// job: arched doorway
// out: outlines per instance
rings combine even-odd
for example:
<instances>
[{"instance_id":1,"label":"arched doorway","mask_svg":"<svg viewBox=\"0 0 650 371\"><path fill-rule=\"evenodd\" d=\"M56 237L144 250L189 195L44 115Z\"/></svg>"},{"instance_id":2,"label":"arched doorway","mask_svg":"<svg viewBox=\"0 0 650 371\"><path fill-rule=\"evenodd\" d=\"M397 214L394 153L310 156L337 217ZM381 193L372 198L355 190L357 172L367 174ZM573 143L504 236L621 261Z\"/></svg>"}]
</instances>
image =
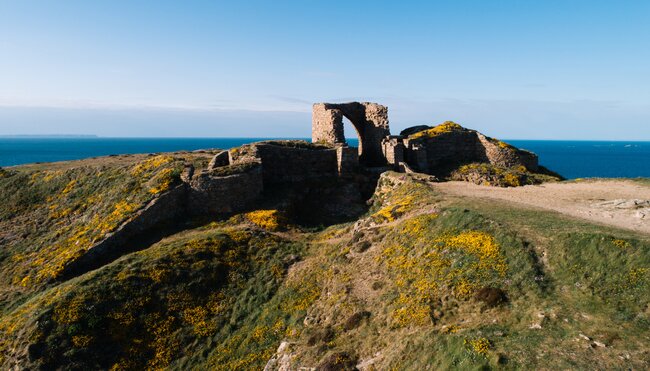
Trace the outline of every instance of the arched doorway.
<instances>
[{"instance_id":1,"label":"arched doorway","mask_svg":"<svg viewBox=\"0 0 650 371\"><path fill-rule=\"evenodd\" d=\"M362 141L359 132L352 122L344 115L342 119L343 125L343 131L346 143L348 144L348 146L357 148L358 154L360 157L362 150Z\"/></svg>"},{"instance_id":2,"label":"arched doorway","mask_svg":"<svg viewBox=\"0 0 650 371\"><path fill-rule=\"evenodd\" d=\"M382 140L391 134L388 126L387 107L374 103L367 103L352 102L339 104L321 103L314 104L312 114L312 141L339 145L347 142L345 135L352 136L351 132L356 132L359 139L358 155L360 164L370 167L385 166L387 162L382 147ZM348 120L354 131L348 129L344 131L344 117Z\"/></svg>"}]
</instances>

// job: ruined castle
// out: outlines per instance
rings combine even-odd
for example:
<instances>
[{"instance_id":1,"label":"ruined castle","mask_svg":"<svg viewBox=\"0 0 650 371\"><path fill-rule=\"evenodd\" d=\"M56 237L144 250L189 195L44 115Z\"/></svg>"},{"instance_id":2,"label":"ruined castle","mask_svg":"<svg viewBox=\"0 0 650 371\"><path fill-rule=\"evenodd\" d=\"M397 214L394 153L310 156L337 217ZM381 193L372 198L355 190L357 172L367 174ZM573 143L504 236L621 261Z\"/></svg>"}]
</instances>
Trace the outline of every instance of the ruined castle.
<instances>
[{"instance_id":1,"label":"ruined castle","mask_svg":"<svg viewBox=\"0 0 650 371\"><path fill-rule=\"evenodd\" d=\"M379 175L386 171L418 172L443 177L464 164L481 163L507 168L519 167L531 172L538 169L537 156L448 121L435 127L418 126L407 129L395 136L390 133L387 107L374 103L351 102L342 104L318 103L313 105L312 142L284 140L258 142L216 153L208 165L200 168L188 163L178 182L167 192L154 199L116 230L65 269L64 276L71 277L92 269L121 255L121 251L144 235L155 235L167 225L178 225L180 221L199 219L213 220L262 207L268 202L295 214L319 214L339 221L365 212L365 201L373 192ZM343 117L351 122L359 139L359 148L351 147L345 141Z\"/></svg>"},{"instance_id":2,"label":"ruined castle","mask_svg":"<svg viewBox=\"0 0 650 371\"><path fill-rule=\"evenodd\" d=\"M348 178L356 174L376 174L389 170L408 172L417 172L444 177L451 171L465 164L486 163L505 168L522 167L529 171L536 171L538 167L537 156L531 152L520 150L507 144L451 122L433 127L417 126L405 130L399 135L391 135L387 107L374 103L351 102L342 104L320 103L313 104L312 125L312 143L301 141L267 141L248 144L216 155L208 167L199 174L188 177L188 182L195 191L190 198L193 210L200 210L204 213L233 212L245 208L237 206L248 204L262 193L264 189L302 187L306 184L335 179ZM344 116L351 122L359 139L359 148L351 147L346 143L343 120ZM229 198L212 196L216 194L229 194Z\"/></svg>"}]
</instances>

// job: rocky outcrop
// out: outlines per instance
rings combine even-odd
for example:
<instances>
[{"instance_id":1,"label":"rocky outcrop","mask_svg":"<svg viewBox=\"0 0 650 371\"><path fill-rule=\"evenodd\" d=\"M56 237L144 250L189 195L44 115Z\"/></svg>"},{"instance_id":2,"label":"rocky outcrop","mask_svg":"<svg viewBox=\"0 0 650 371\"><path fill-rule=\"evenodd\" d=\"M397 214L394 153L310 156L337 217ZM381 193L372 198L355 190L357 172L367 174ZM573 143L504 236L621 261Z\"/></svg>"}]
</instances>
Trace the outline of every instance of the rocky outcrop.
<instances>
[{"instance_id":1,"label":"rocky outcrop","mask_svg":"<svg viewBox=\"0 0 650 371\"><path fill-rule=\"evenodd\" d=\"M418 132L426 130L430 128L430 126L426 125L417 125L405 129L401 131L399 135L405 137L410 136L408 135L414 134Z\"/></svg>"},{"instance_id":2,"label":"rocky outcrop","mask_svg":"<svg viewBox=\"0 0 650 371\"><path fill-rule=\"evenodd\" d=\"M534 172L538 170L538 163L537 156L530 152L518 149L504 142L486 136L474 130L464 128L453 122L446 122L438 126L425 128L420 126L406 131L412 133L402 139L405 149L405 161L418 171L439 176L446 176L463 165L478 163L484 163L504 168L523 166L526 170Z\"/></svg>"},{"instance_id":3,"label":"rocky outcrop","mask_svg":"<svg viewBox=\"0 0 650 371\"><path fill-rule=\"evenodd\" d=\"M208 165L207 170L213 170L219 167L229 165L229 155L228 151L221 151L221 152L215 155L212 159Z\"/></svg>"}]
</instances>

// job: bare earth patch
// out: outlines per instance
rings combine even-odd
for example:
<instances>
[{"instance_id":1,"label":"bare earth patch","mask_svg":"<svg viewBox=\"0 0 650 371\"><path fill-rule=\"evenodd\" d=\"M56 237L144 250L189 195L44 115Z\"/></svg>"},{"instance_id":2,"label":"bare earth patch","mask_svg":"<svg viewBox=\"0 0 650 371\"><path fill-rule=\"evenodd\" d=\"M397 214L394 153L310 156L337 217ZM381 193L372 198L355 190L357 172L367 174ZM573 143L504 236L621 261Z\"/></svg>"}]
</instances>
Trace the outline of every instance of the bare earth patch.
<instances>
[{"instance_id":1,"label":"bare earth patch","mask_svg":"<svg viewBox=\"0 0 650 371\"><path fill-rule=\"evenodd\" d=\"M472 183L455 181L433 184L434 188L446 193L459 196L503 200L519 205L555 211L567 215L634 231L650 234L650 186L629 180L588 180L590 181L550 183L511 188L506 188L476 185Z\"/></svg>"}]
</instances>

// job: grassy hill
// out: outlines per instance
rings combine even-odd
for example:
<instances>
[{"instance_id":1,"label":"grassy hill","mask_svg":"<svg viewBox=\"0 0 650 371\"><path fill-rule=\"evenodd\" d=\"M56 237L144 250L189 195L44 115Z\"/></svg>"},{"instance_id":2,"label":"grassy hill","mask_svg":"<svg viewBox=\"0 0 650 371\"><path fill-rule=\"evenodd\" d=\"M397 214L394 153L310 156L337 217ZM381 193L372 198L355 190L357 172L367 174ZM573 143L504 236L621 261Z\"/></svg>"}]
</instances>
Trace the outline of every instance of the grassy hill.
<instances>
[{"instance_id":1,"label":"grassy hill","mask_svg":"<svg viewBox=\"0 0 650 371\"><path fill-rule=\"evenodd\" d=\"M70 278L61 276L61 269L155 198L175 185L186 162L204 166L210 157L199 154L174 154L157 156L128 156L5 169L0 175L0 368L95 369L194 368L224 370L275 368L285 365L338 369L569 369L642 369L650 367L650 241L646 235L599 226L553 213L519 208L506 203L448 196L415 175L385 173L380 179L368 212L356 221L316 228L287 217L280 204L176 232L140 251L129 252L98 269Z\"/></svg>"}]
</instances>

